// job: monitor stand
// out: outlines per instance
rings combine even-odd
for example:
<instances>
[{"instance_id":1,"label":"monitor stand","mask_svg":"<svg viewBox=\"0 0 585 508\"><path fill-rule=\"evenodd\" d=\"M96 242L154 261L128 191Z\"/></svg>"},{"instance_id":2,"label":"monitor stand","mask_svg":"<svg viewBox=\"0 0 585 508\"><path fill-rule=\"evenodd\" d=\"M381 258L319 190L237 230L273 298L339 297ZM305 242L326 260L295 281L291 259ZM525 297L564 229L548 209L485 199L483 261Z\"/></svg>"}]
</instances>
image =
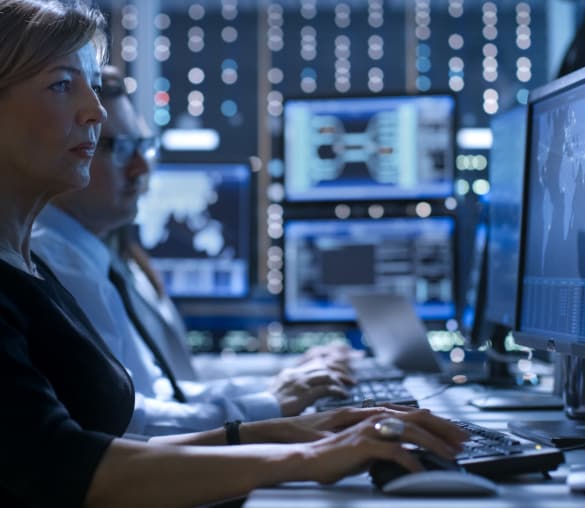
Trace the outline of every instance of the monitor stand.
<instances>
[{"instance_id":1,"label":"monitor stand","mask_svg":"<svg viewBox=\"0 0 585 508\"><path fill-rule=\"evenodd\" d=\"M506 351L505 343L510 328L494 323L485 324L486 334L490 337L491 347L486 353L486 357L482 379L472 380L488 388L487 392L471 400L470 404L481 409L490 410L512 410L553 409L557 410L563 408L563 400L559 396L532 390L541 381L535 373L519 374L511 371L511 364L521 359L513 353Z\"/></svg>"},{"instance_id":2,"label":"monitor stand","mask_svg":"<svg viewBox=\"0 0 585 508\"><path fill-rule=\"evenodd\" d=\"M585 358L568 355L563 355L561 363L562 369L563 391L565 418L559 420L541 421L510 421L508 427L513 433L540 443L559 448L566 449L585 446Z\"/></svg>"}]
</instances>

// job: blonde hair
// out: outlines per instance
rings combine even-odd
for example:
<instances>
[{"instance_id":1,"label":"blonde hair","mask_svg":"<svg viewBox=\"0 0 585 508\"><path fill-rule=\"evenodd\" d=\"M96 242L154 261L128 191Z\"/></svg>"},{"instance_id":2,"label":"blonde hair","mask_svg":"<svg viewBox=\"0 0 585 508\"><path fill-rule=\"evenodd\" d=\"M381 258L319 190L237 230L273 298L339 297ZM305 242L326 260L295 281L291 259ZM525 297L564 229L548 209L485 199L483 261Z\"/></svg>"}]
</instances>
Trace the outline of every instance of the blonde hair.
<instances>
[{"instance_id":1,"label":"blonde hair","mask_svg":"<svg viewBox=\"0 0 585 508\"><path fill-rule=\"evenodd\" d=\"M0 0L0 93L7 88L37 74L53 60L72 53L91 41L94 45L100 65L104 63L107 55L107 42L104 30L105 22L103 15L97 9L92 9L76 1L65 4L59 1L23 0Z\"/></svg>"}]
</instances>

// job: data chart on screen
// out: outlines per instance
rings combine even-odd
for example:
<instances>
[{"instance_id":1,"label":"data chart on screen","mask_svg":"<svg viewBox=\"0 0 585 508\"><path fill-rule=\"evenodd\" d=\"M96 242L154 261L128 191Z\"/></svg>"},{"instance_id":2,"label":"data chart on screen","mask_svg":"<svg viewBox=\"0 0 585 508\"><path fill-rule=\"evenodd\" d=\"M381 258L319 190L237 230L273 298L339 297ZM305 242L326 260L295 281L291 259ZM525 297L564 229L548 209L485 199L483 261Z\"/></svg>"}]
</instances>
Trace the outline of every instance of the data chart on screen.
<instances>
[{"instance_id":1,"label":"data chart on screen","mask_svg":"<svg viewBox=\"0 0 585 508\"><path fill-rule=\"evenodd\" d=\"M453 289L453 243L454 223L451 217L437 217L428 219L409 218L337 220L295 220L285 223L284 236L285 269L284 318L290 321L311 321L316 322L353 321L355 317L350 301L351 295L374 293L397 294L405 296L414 304L420 317L427 320L447 320L455 315Z\"/></svg>"}]
</instances>

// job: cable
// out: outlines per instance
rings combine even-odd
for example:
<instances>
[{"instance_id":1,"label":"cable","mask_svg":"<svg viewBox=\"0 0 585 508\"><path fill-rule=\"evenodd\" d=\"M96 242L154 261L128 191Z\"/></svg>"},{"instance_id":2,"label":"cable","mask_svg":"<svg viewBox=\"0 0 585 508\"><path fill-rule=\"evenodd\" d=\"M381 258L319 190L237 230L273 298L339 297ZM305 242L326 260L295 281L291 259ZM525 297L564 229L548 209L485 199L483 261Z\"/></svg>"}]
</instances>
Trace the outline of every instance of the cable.
<instances>
[{"instance_id":1,"label":"cable","mask_svg":"<svg viewBox=\"0 0 585 508\"><path fill-rule=\"evenodd\" d=\"M491 359L500 363L515 363L519 361L524 359L528 360L532 359L533 353L531 349L527 348L522 350L516 351L509 351L505 353L501 353L496 351L489 347L485 352L487 356Z\"/></svg>"},{"instance_id":2,"label":"cable","mask_svg":"<svg viewBox=\"0 0 585 508\"><path fill-rule=\"evenodd\" d=\"M418 397L417 400L418 401L428 400L429 399L437 396L443 393L449 388L453 387L454 386L461 386L455 383L450 383L443 386L439 389L423 397Z\"/></svg>"}]
</instances>

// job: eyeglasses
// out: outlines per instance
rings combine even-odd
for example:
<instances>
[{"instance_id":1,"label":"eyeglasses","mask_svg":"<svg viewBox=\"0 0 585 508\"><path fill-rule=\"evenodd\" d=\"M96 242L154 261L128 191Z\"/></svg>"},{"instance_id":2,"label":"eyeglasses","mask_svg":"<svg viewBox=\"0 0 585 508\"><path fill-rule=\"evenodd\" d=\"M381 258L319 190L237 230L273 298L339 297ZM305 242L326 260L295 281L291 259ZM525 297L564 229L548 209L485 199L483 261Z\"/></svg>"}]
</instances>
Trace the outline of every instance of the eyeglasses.
<instances>
[{"instance_id":1,"label":"eyeglasses","mask_svg":"<svg viewBox=\"0 0 585 508\"><path fill-rule=\"evenodd\" d=\"M148 161L157 158L159 151L159 141L157 137L135 138L119 136L113 137L101 136L97 146L102 149L111 151L114 163L119 166L126 166L137 153L144 159Z\"/></svg>"}]
</instances>

